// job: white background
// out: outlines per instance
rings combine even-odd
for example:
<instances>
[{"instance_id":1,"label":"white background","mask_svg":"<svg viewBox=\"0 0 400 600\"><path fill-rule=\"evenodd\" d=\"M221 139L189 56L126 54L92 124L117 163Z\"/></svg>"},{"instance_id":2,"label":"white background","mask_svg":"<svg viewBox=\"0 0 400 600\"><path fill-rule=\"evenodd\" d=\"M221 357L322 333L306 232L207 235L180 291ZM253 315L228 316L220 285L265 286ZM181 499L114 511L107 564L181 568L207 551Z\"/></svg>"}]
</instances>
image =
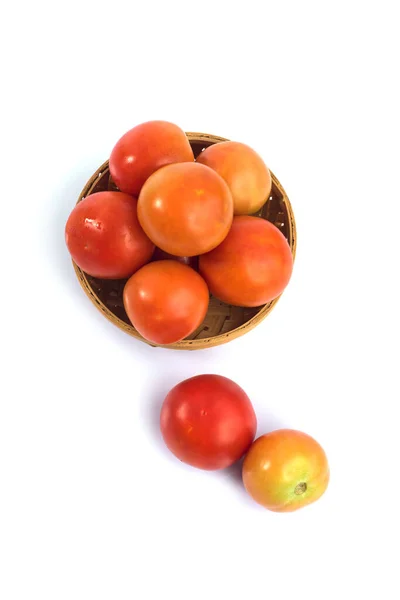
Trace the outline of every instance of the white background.
<instances>
[{"instance_id":1,"label":"white background","mask_svg":"<svg viewBox=\"0 0 400 600\"><path fill-rule=\"evenodd\" d=\"M398 598L399 482L399 303L399 157L400 123L398 1L207 2L43 2L14 2L2 9L1 59L2 74L0 146L1 158L1 318L0 483L0 596L2 600L207 599L265 598L307 600L331 598ZM284 186L292 202L298 226L298 252L293 278L278 306L256 330L228 345L191 354L146 347L113 327L93 307L77 284L64 243L64 224L86 180L107 157L118 137L137 123L157 118L172 120L186 130L203 131L246 142L258 150ZM328 452L332 481L326 495L311 507L289 515L269 513L247 498L235 470L210 474L182 466L163 446L158 429L159 407L167 391L180 380L206 371L232 377L249 393L258 414L259 434L285 425L314 435Z\"/></svg>"}]
</instances>

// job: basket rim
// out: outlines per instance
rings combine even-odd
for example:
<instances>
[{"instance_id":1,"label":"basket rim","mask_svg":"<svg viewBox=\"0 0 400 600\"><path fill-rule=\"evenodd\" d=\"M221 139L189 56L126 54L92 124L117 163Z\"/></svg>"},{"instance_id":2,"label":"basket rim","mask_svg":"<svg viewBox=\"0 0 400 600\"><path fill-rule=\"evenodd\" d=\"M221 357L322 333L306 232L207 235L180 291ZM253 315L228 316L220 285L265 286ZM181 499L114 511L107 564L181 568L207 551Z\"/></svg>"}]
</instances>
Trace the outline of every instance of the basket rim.
<instances>
[{"instance_id":1,"label":"basket rim","mask_svg":"<svg viewBox=\"0 0 400 600\"><path fill-rule=\"evenodd\" d=\"M107 319L120 329L131 336L151 346L171 349L192 350L207 348L223 344L244 334L257 326L272 310L280 299L282 294L262 307L253 317L238 327L228 332L205 338L190 340L185 339L169 345L160 345L152 343L139 334L133 325L125 323L110 310L98 297L91 288L85 272L72 260L73 266L78 280L85 293L98 310L100 310ZM297 242L297 233L295 219L292 207L286 192L274 173L270 170L273 182L281 194L287 209L289 230L288 241L294 261L296 256ZM94 187L109 171L109 160L106 160L87 181L78 198L76 204L91 194ZM216 143L231 140L216 135L198 132L185 132L190 142L209 142Z\"/></svg>"}]
</instances>

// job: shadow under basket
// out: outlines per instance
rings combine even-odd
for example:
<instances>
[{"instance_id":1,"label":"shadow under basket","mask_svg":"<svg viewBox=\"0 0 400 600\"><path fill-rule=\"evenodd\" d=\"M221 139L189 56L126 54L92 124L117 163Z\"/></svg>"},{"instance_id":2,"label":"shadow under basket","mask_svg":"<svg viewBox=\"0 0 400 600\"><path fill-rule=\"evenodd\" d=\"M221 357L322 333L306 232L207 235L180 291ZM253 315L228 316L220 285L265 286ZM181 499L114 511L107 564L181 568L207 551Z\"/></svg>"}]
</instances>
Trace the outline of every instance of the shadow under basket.
<instances>
[{"instance_id":1,"label":"shadow under basket","mask_svg":"<svg viewBox=\"0 0 400 600\"><path fill-rule=\"evenodd\" d=\"M260 307L251 308L232 306L224 303L211 296L208 312L201 326L185 339L179 342L165 346L170 349L193 350L211 347L223 344L244 334L259 324L271 311L278 301L279 297ZM86 294L99 311L117 327L132 336L150 345L156 346L143 338L131 324L124 309L122 297L126 280L104 280L93 277L83 272L77 265L73 263L79 281ZM262 208L256 215L273 223L286 237L294 259L296 250L296 229L294 215L288 197L275 175L271 171L272 181L271 194ZM93 193L108 190L118 190L110 177L108 162L107 160L92 176L80 194L78 202ZM227 140L221 137L207 134L190 132L186 134L196 157L206 148L212 144Z\"/></svg>"}]
</instances>

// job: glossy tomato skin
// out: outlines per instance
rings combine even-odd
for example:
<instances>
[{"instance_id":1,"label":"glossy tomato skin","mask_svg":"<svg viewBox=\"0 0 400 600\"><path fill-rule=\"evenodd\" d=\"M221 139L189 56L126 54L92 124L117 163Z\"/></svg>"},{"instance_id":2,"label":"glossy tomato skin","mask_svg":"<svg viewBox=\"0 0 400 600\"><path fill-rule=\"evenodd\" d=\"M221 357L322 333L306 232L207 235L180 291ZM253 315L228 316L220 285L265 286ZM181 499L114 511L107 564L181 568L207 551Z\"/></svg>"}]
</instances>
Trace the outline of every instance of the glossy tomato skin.
<instances>
[{"instance_id":1,"label":"glossy tomato skin","mask_svg":"<svg viewBox=\"0 0 400 600\"><path fill-rule=\"evenodd\" d=\"M224 302L239 306L254 307L262 305L272 300L281 294L289 282L293 266L293 260L290 248L283 234L271 223L261 218L250 216L239 216L234 218L230 232L222 243L214 250L200 257L199 262L199 270L206 281L212 294Z\"/></svg>"},{"instance_id":2,"label":"glossy tomato skin","mask_svg":"<svg viewBox=\"0 0 400 600\"><path fill-rule=\"evenodd\" d=\"M144 338L151 342L162 345L167 345L180 341L192 333L203 321L207 312L209 301L209 292L206 284L203 279L198 273L188 266L172 260L164 260L149 263L129 279L124 288L123 297L124 306L131 323Z\"/></svg>"},{"instance_id":3,"label":"glossy tomato skin","mask_svg":"<svg viewBox=\"0 0 400 600\"><path fill-rule=\"evenodd\" d=\"M276 512L291 512L314 502L320 498L327 488L329 481L329 468L326 454L317 441L310 436L302 432L288 429L281 429L259 437L252 445L245 458L243 465L243 481L246 489L256 502L269 509Z\"/></svg>"},{"instance_id":4,"label":"glossy tomato skin","mask_svg":"<svg viewBox=\"0 0 400 600\"><path fill-rule=\"evenodd\" d=\"M146 182L141 191L138 202L138 218L144 230L157 247L176 256L194 256L207 252L221 243L228 233L233 219L233 200L228 187L222 178L210 168L196 163L183 163L166 166L154 173Z\"/></svg>"},{"instance_id":5,"label":"glossy tomato skin","mask_svg":"<svg viewBox=\"0 0 400 600\"><path fill-rule=\"evenodd\" d=\"M189 257L183 256L184 257L175 256L160 249L156 247L153 254L152 259L153 261L164 260L176 260L181 263L189 266L198 271L198 256Z\"/></svg>"},{"instance_id":6,"label":"glossy tomato skin","mask_svg":"<svg viewBox=\"0 0 400 600\"><path fill-rule=\"evenodd\" d=\"M65 238L68 249L75 263L85 272L92 276L104 279L118 279L128 277L150 260L154 249L154 245L145 234L140 225L137 216L137 200L133 197L120 192L105 191L92 194L84 199L75 206L68 219L65 230Z\"/></svg>"},{"instance_id":7,"label":"glossy tomato skin","mask_svg":"<svg viewBox=\"0 0 400 600\"><path fill-rule=\"evenodd\" d=\"M221 175L230 188L233 198L235 215L246 215L255 213L266 203L271 191L272 181L270 172L261 157L251 148L245 144L232 141L227 141L211 145L197 157L197 162L209 166Z\"/></svg>"},{"instance_id":8,"label":"glossy tomato skin","mask_svg":"<svg viewBox=\"0 0 400 600\"><path fill-rule=\"evenodd\" d=\"M109 163L110 172L113 180L121 191L131 194L137 197L146 179L159 168L168 164L179 162L194 161L194 156L189 142L184 132L177 125L164 121L150 121L141 124L128 131L118 140L111 153Z\"/></svg>"},{"instance_id":9,"label":"glossy tomato skin","mask_svg":"<svg viewBox=\"0 0 400 600\"><path fill-rule=\"evenodd\" d=\"M254 409L246 393L234 381L219 375L206 374L190 378L180 383L172 389L166 397L161 410L160 423L163 438L168 448L180 460L199 469L214 470L226 468L240 459L250 446L255 436L257 424Z\"/></svg>"}]
</instances>

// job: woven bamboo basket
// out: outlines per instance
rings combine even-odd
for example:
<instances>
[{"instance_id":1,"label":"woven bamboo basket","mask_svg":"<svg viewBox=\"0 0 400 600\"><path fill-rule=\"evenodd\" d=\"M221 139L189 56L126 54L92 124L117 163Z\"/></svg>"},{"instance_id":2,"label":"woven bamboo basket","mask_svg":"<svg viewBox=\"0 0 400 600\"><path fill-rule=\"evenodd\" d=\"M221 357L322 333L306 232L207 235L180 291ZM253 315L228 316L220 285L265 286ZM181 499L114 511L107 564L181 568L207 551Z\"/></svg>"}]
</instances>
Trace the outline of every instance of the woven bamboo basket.
<instances>
[{"instance_id":1,"label":"woven bamboo basket","mask_svg":"<svg viewBox=\"0 0 400 600\"><path fill-rule=\"evenodd\" d=\"M190 350L202 349L219 345L241 336L255 327L269 314L278 301L279 297L263 306L252 308L239 307L226 304L211 296L207 315L200 327L184 340L167 346L171 349ZM77 265L73 263L78 280L86 294L99 311L117 327L134 337L153 346L139 334L131 324L124 309L122 297L125 280L103 280L92 277L82 271ZM257 215L273 223L285 236L290 246L294 259L296 250L296 229L294 215L288 197L275 175L272 173L272 187L270 196ZM108 161L105 161L88 181L80 194L78 202L94 192L117 189L110 177ZM191 132L186 134L192 147L195 157L204 149L213 144L227 139L209 134Z\"/></svg>"}]
</instances>

